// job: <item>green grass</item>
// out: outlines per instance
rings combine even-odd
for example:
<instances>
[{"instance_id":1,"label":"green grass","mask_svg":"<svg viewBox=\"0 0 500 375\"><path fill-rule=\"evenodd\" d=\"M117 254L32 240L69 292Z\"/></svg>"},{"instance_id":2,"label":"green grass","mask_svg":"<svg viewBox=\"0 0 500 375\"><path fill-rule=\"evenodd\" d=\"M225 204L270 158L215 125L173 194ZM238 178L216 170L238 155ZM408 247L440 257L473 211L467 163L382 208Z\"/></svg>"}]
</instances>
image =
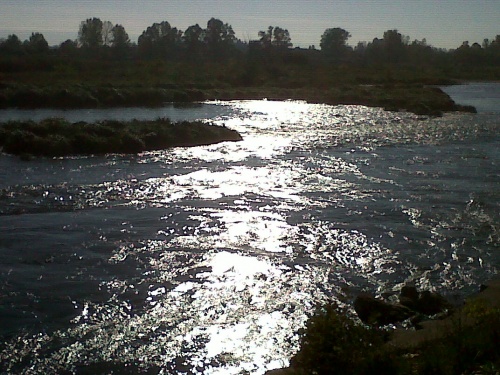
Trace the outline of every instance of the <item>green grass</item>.
<instances>
[{"instance_id":1,"label":"green grass","mask_svg":"<svg viewBox=\"0 0 500 375\"><path fill-rule=\"evenodd\" d=\"M128 122L113 121L109 120L95 123L70 123L64 119L52 118L40 122L28 121L12 121L0 125L0 145L5 153L24 156L44 156L55 157L60 156L117 153L137 153L148 150L156 150L172 147L206 145L223 141L237 141L242 139L238 132L220 126L207 124L199 121L174 123L167 119L160 119L153 121L141 121L135 120Z\"/></svg>"}]
</instances>

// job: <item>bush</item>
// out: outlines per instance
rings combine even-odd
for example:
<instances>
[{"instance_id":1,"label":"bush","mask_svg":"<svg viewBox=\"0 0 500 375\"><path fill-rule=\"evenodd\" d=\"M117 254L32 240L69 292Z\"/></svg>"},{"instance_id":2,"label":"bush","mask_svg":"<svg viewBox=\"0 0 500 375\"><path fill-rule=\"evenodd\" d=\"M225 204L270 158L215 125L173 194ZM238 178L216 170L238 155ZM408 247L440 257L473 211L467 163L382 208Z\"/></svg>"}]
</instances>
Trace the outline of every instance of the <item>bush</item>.
<instances>
[{"instance_id":1,"label":"bush","mask_svg":"<svg viewBox=\"0 0 500 375\"><path fill-rule=\"evenodd\" d=\"M495 369L491 374L497 374L500 367L500 353L498 349L500 342L500 309L492 307L480 300L470 301L458 315L454 317L453 324L446 337L422 348L417 365L419 374L438 374L449 375L465 373L470 373L478 368L489 367ZM480 373L489 374L484 371Z\"/></svg>"},{"instance_id":2,"label":"bush","mask_svg":"<svg viewBox=\"0 0 500 375\"><path fill-rule=\"evenodd\" d=\"M338 308L334 305L328 305L317 310L308 322L303 336L301 340L301 349L291 361L292 368L300 369L302 373L321 374L373 374L377 373L390 374L397 374L396 362L383 348L384 336L381 332L356 323L345 315L338 312Z\"/></svg>"},{"instance_id":3,"label":"bush","mask_svg":"<svg viewBox=\"0 0 500 375\"><path fill-rule=\"evenodd\" d=\"M155 121L139 121L135 120L130 122L104 121L92 124L81 122L72 124L62 119L45 119L39 123L31 121L14 121L0 125L0 146L8 153L19 155L57 156L85 154L126 153L136 153L148 150L154 150L179 146L192 146L210 144L225 141L236 141L241 140L241 136L235 131L223 127L205 124L199 121L189 122L173 123L168 119L159 119Z\"/></svg>"}]
</instances>

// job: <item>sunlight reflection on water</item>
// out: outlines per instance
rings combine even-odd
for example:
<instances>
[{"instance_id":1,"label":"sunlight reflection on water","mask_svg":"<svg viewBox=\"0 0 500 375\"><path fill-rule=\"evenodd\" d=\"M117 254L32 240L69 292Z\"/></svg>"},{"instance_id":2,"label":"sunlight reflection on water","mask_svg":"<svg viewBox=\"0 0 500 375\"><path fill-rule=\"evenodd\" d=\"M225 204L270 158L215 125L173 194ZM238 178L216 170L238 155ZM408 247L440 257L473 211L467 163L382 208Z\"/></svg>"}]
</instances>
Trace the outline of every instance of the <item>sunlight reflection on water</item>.
<instances>
[{"instance_id":1,"label":"sunlight reflection on water","mask_svg":"<svg viewBox=\"0 0 500 375\"><path fill-rule=\"evenodd\" d=\"M105 364L118 372L127 365L139 370L156 369L165 373L232 374L247 371L255 375L285 365L298 346L298 331L316 305L330 301L348 307L357 291L395 294L406 280L430 288L465 288L496 271L498 234L498 140L498 121L491 118L452 114L436 119L420 118L410 113L391 113L361 106L330 106L291 101L210 102L211 120L242 132L245 140L200 147L148 152L132 157L116 155L45 161L28 165L12 158L0 160L6 171L0 198L0 228L9 272L2 269L2 288L10 316L30 315L31 332L20 326L0 354L8 369L22 370L25 362L39 372L56 373ZM55 300L68 307L71 318L54 318L58 313L46 307ZM37 252L32 252L34 235L37 239Z\"/></svg>"}]
</instances>

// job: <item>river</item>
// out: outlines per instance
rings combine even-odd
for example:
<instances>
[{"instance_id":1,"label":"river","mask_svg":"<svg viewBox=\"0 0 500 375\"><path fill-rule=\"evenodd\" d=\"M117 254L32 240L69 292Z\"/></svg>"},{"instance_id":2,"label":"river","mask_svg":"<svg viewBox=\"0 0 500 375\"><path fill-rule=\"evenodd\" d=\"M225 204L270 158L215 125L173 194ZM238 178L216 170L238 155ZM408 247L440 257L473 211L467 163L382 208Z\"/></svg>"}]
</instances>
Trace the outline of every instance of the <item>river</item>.
<instances>
[{"instance_id":1,"label":"river","mask_svg":"<svg viewBox=\"0 0 500 375\"><path fill-rule=\"evenodd\" d=\"M0 110L0 121L25 118L66 117L72 121L141 118L203 119L238 130L245 140L200 147L171 149L132 155L116 155L26 160L0 154L0 371L7 373L95 373L262 374L267 370L285 366L298 347L300 329L318 304L334 302L349 309L355 297L361 290L384 296L396 293L408 281L422 288L436 290L457 301L477 290L479 284L499 272L500 150L499 84L478 84L445 88L461 104L480 103L478 114L448 113L437 119L361 106L332 106L293 101L248 101L210 102L184 107L167 106L159 109L134 108L101 110Z\"/></svg>"}]
</instances>

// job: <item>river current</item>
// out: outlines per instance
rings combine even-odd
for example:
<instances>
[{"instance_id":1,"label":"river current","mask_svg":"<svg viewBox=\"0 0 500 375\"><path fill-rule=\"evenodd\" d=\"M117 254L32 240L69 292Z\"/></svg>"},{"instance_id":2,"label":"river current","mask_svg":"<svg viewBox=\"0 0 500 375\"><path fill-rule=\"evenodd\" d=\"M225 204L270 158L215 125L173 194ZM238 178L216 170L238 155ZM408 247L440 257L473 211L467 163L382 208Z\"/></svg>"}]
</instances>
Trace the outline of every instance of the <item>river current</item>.
<instances>
[{"instance_id":1,"label":"river current","mask_svg":"<svg viewBox=\"0 0 500 375\"><path fill-rule=\"evenodd\" d=\"M239 130L244 140L200 147L171 149L132 155L116 155L26 160L0 154L0 371L7 373L95 373L262 374L267 370L285 366L298 347L299 332L317 305L333 301L349 310L355 296L362 291L387 296L396 295L403 284L411 282L421 288L435 290L458 302L495 274L500 266L499 242L500 122L497 99L475 114L448 113L437 119L361 106L328 106L295 101L259 101L209 102L187 107L143 108L67 111L0 111L0 120L62 116L74 121L141 118L201 119Z\"/></svg>"}]
</instances>

